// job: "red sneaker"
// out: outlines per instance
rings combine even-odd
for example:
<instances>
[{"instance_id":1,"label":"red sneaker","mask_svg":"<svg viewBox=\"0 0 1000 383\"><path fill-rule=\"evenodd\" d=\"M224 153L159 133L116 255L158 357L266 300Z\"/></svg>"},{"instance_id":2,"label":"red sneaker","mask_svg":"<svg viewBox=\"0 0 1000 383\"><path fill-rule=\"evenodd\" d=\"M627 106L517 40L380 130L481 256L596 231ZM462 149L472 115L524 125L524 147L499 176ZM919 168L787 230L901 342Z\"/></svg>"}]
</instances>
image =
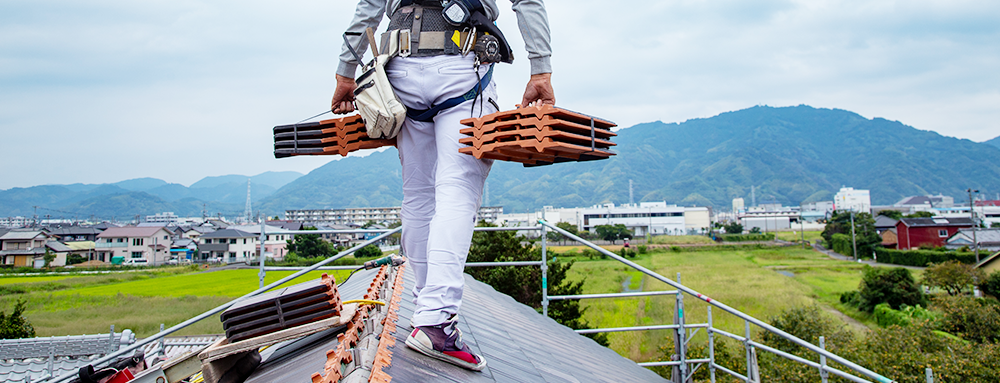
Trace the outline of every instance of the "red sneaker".
<instances>
[{"instance_id":1,"label":"red sneaker","mask_svg":"<svg viewBox=\"0 0 1000 383\"><path fill-rule=\"evenodd\" d=\"M471 370L480 371L485 368L486 362L481 356L474 354L462 340L461 331L456 327L456 322L452 321L436 326L417 326L405 341L407 346L425 355ZM450 328L451 334L447 335L446 328Z\"/></svg>"}]
</instances>

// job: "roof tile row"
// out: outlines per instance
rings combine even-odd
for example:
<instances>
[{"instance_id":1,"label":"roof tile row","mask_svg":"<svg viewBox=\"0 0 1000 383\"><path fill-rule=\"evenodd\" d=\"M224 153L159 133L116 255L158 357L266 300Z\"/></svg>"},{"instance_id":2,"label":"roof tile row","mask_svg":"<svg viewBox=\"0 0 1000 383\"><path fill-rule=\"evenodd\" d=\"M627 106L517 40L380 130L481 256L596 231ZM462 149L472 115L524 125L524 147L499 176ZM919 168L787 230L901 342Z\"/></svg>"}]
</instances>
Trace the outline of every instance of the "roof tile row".
<instances>
[{"instance_id":1,"label":"roof tile row","mask_svg":"<svg viewBox=\"0 0 1000 383\"><path fill-rule=\"evenodd\" d=\"M368 136L365 126L360 114L315 122L277 126L273 128L274 132L274 154L276 158L282 158L301 155L338 155L345 156L351 152L363 149L371 149L387 146L395 145L395 139L373 139Z\"/></svg>"},{"instance_id":2,"label":"roof tile row","mask_svg":"<svg viewBox=\"0 0 1000 383\"><path fill-rule=\"evenodd\" d=\"M310 380L314 383L339 383L350 371L345 371L344 366L354 362L353 350L360 341L372 309L371 305L364 305L359 307L351 321L347 323L345 330L337 336L338 342L336 349L326 351L326 362L322 373L313 373ZM378 273L373 279L364 297L365 300L378 300L388 274L388 266L382 266Z\"/></svg>"},{"instance_id":3,"label":"roof tile row","mask_svg":"<svg viewBox=\"0 0 1000 383\"><path fill-rule=\"evenodd\" d=\"M511 111L498 112L478 118L465 119L460 122L470 127L459 131L470 137L460 138L460 143L467 145L458 151L472 155L478 159L491 159L518 162L528 166L539 166L562 162L572 162L605 159L615 154L608 149L615 144L608 139L617 135L609 130L616 125L609 121L548 105L522 107Z\"/></svg>"},{"instance_id":4,"label":"roof tile row","mask_svg":"<svg viewBox=\"0 0 1000 383\"><path fill-rule=\"evenodd\" d=\"M392 352L390 348L396 345L394 334L396 332L400 302L402 299L403 284L404 282L403 277L405 270L405 264L398 267L393 286L393 294L388 304L389 305L386 316L383 320L383 326L376 356L371 372L369 382L389 383L393 378L383 370L391 366L392 358Z\"/></svg>"}]
</instances>

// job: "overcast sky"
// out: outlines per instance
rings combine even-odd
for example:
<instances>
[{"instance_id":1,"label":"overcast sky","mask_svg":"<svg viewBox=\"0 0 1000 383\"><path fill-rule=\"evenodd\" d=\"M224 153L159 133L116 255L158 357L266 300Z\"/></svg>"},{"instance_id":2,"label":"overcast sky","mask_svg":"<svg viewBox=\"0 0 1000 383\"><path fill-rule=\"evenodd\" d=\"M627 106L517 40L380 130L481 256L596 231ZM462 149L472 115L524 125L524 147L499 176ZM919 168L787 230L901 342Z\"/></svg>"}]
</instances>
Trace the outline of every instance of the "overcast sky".
<instances>
[{"instance_id":1,"label":"overcast sky","mask_svg":"<svg viewBox=\"0 0 1000 383\"><path fill-rule=\"evenodd\" d=\"M332 157L273 159L271 126L295 122L328 109L342 36L356 5L353 1L113 0L4 0L0 5L0 189L47 184L106 183L147 176L188 185L206 176L288 170L305 173L329 161ZM868 118L881 117L922 129L979 142L1000 135L1000 1L927 0L801 1L677 0L631 1L549 0L547 5L552 33L554 82L558 105L616 121L622 128L648 121L680 122L759 105L784 106L803 104L854 111ZM502 11L498 23L515 47L515 64L499 66L496 75L503 109L519 102L528 76L526 56L509 2L498 0Z\"/></svg>"}]
</instances>

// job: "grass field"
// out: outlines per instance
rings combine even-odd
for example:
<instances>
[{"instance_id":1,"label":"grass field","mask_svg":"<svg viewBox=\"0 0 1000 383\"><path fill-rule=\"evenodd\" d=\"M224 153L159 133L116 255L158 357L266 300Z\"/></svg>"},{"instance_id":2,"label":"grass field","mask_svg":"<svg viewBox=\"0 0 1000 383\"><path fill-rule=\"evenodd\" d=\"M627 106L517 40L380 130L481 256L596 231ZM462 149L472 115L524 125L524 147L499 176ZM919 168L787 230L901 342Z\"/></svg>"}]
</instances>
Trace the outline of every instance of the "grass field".
<instances>
[{"instance_id":1,"label":"grass field","mask_svg":"<svg viewBox=\"0 0 1000 383\"><path fill-rule=\"evenodd\" d=\"M799 241L802 239L803 233L798 231L783 231L781 232L776 232L775 234L777 239L788 241ZM821 231L805 231L804 236L806 241L811 243L817 240L822 240Z\"/></svg>"},{"instance_id":2,"label":"grass field","mask_svg":"<svg viewBox=\"0 0 1000 383\"><path fill-rule=\"evenodd\" d=\"M11 277L0 277L0 285L15 284L21 284L36 283L56 281L65 279L71 276L13 276Z\"/></svg>"},{"instance_id":3,"label":"grass field","mask_svg":"<svg viewBox=\"0 0 1000 383\"><path fill-rule=\"evenodd\" d=\"M731 251L657 252L637 258L636 262L669 278L676 278L679 271L683 284L716 300L764 321L787 308L797 305L821 304L847 311L852 309L839 305L839 293L856 289L861 279L861 265L830 259L815 251L789 247ZM672 323L676 296L654 297L613 299L592 299L581 302L587 311L584 316L592 327L618 327ZM630 280L630 289L636 289L637 273L616 261L578 258L570 273L571 280L586 278L584 293L614 293L622 291L624 281ZM661 354L660 347L666 344L667 331L609 333L611 348L623 355L637 361L652 361ZM714 325L727 331L742 334L744 330L744 321L717 308L713 312ZM688 323L704 323L707 319L707 303L685 295L686 316ZM672 290L669 285L643 275L642 291ZM855 311L851 316L863 321L871 319ZM793 277L780 274L777 270L794 273ZM694 341L705 340L703 330Z\"/></svg>"},{"instance_id":4,"label":"grass field","mask_svg":"<svg viewBox=\"0 0 1000 383\"><path fill-rule=\"evenodd\" d=\"M18 299L28 299L27 315L39 336L105 333L112 323L119 330L129 327L141 337L155 333L161 323L171 326L222 304L257 288L257 269L204 272L184 267L146 272L77 276L0 278L0 289L17 292L0 296L0 311L9 311ZM672 251L664 249L635 258L636 262L672 279L680 272L683 284L727 305L764 320L794 305L818 304L835 308L864 323L871 323L871 318L839 303L839 293L856 289L861 279L863 265L831 259L817 252L794 247L774 248L700 248L696 251ZM586 278L584 293L614 293L624 291L654 291L672 288L613 260L582 258L579 247L552 246L552 252L570 252L557 255L560 260L576 260L569 274L571 281ZM585 318L592 327L616 327L672 323L675 296L584 300ZM658 357L669 333L665 331L609 333L612 349L636 361L649 361ZM707 319L707 304L687 295L685 302L688 323L704 323ZM715 326L734 333L743 334L743 321L716 308L713 313ZM221 333L221 325L216 317L204 320L182 331L180 335ZM292 272L268 272L268 284ZM332 272L339 281L348 272ZM701 331L693 341L703 341L705 332ZM319 271L302 278L318 278Z\"/></svg>"},{"instance_id":5,"label":"grass field","mask_svg":"<svg viewBox=\"0 0 1000 383\"><path fill-rule=\"evenodd\" d=\"M34 327L38 336L89 334L107 332L110 325L114 324L118 332L127 327L141 337L156 333L161 323L169 327L223 304L258 288L257 270L230 270L202 272L189 268L176 268L134 273L68 276L53 280L46 277L32 277L0 278L3 282L18 281L1 284L7 289L17 288L20 293L0 296L0 311L9 312L18 299L26 299L28 303L27 317ZM222 328L217 316L199 322L181 331L178 335L222 333ZM289 271L270 271L264 281L269 284L293 273ZM312 272L289 283L296 283L319 277L324 272ZM325 271L340 280L347 276L348 271Z\"/></svg>"},{"instance_id":6,"label":"grass field","mask_svg":"<svg viewBox=\"0 0 1000 383\"><path fill-rule=\"evenodd\" d=\"M678 244L710 244L714 243L710 237L694 235L682 235L676 236L668 235L652 236L649 244L665 244L669 245Z\"/></svg>"}]
</instances>

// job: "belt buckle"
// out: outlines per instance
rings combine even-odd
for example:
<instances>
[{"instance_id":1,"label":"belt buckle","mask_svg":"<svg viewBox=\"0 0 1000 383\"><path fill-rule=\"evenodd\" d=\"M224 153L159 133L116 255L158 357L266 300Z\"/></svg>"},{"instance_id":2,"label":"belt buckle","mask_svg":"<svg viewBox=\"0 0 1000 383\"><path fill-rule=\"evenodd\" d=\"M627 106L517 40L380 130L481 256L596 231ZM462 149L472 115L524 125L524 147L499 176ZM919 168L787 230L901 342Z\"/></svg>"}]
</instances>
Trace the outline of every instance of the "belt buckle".
<instances>
[{"instance_id":1,"label":"belt buckle","mask_svg":"<svg viewBox=\"0 0 1000 383\"><path fill-rule=\"evenodd\" d=\"M399 30L399 57L409 57L411 53L411 32L409 29Z\"/></svg>"}]
</instances>

